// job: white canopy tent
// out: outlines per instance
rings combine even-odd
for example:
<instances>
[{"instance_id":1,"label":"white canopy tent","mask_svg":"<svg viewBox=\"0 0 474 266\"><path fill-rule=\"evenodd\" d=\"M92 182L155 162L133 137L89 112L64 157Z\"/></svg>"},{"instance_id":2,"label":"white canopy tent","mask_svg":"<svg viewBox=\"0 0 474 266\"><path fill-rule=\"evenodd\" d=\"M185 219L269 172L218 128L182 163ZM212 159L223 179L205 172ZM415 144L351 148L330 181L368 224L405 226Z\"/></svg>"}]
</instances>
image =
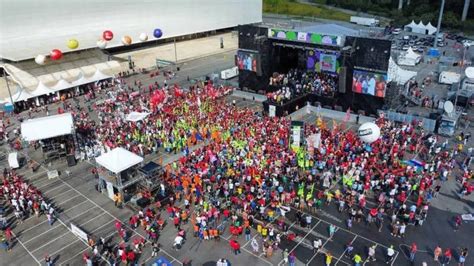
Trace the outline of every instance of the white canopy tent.
<instances>
[{"instance_id":1,"label":"white canopy tent","mask_svg":"<svg viewBox=\"0 0 474 266\"><path fill-rule=\"evenodd\" d=\"M410 28L417 27L417 25L414 21L413 19L409 24L405 25L406 30L408 28L409 28L412 29Z\"/></svg>"},{"instance_id":2,"label":"white canopy tent","mask_svg":"<svg viewBox=\"0 0 474 266\"><path fill-rule=\"evenodd\" d=\"M70 88L73 86L72 84L63 79L60 79L51 89L55 92Z\"/></svg>"},{"instance_id":3,"label":"white canopy tent","mask_svg":"<svg viewBox=\"0 0 474 266\"><path fill-rule=\"evenodd\" d=\"M387 78L387 82L394 82L400 85L404 84L409 80L417 75L417 71L412 71L406 70L398 66L392 58L393 57L390 57L389 62L389 66Z\"/></svg>"},{"instance_id":4,"label":"white canopy tent","mask_svg":"<svg viewBox=\"0 0 474 266\"><path fill-rule=\"evenodd\" d=\"M10 168L14 169L19 168L18 153L16 152L12 152L14 153L9 153L8 157L8 161Z\"/></svg>"},{"instance_id":5,"label":"white canopy tent","mask_svg":"<svg viewBox=\"0 0 474 266\"><path fill-rule=\"evenodd\" d=\"M55 92L48 87L42 82L40 81L38 84L37 88L33 91L33 94L35 97L49 94Z\"/></svg>"},{"instance_id":6,"label":"white canopy tent","mask_svg":"<svg viewBox=\"0 0 474 266\"><path fill-rule=\"evenodd\" d=\"M33 141L51 138L65 135L72 134L74 129L73 118L71 113L66 113L62 114L50 116L27 120L21 124L21 133L24 140L29 141Z\"/></svg>"},{"instance_id":7,"label":"white canopy tent","mask_svg":"<svg viewBox=\"0 0 474 266\"><path fill-rule=\"evenodd\" d=\"M432 35L436 33L437 32L437 28L432 25L431 22L428 22L427 26L426 24L426 28L427 30L429 35Z\"/></svg>"},{"instance_id":8,"label":"white canopy tent","mask_svg":"<svg viewBox=\"0 0 474 266\"><path fill-rule=\"evenodd\" d=\"M414 52L411 47L405 52L405 53L400 55L398 58L398 62L397 62L399 65L414 66L420 62L422 56Z\"/></svg>"},{"instance_id":9,"label":"white canopy tent","mask_svg":"<svg viewBox=\"0 0 474 266\"><path fill-rule=\"evenodd\" d=\"M96 158L96 162L101 166L114 173L117 174L125 170L142 162L143 158L123 148L118 147Z\"/></svg>"},{"instance_id":10,"label":"white canopy tent","mask_svg":"<svg viewBox=\"0 0 474 266\"><path fill-rule=\"evenodd\" d=\"M146 112L141 112L143 113L137 112L132 112L128 114L127 113L126 120L127 121L135 122L140 121L147 117L150 113Z\"/></svg>"},{"instance_id":11,"label":"white canopy tent","mask_svg":"<svg viewBox=\"0 0 474 266\"><path fill-rule=\"evenodd\" d=\"M18 89L18 91L14 94L11 97L12 98L14 102L18 102L27 100L36 96L34 95L26 90L27 89ZM8 97L4 99L6 100L4 101L11 102L10 97Z\"/></svg>"}]
</instances>

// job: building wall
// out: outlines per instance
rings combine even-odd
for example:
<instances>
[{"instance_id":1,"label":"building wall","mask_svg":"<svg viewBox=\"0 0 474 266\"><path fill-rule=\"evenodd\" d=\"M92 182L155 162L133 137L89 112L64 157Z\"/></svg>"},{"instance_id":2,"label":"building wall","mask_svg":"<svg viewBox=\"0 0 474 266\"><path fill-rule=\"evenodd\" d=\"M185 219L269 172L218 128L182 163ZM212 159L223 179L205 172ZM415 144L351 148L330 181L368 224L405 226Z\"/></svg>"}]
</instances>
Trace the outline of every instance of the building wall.
<instances>
[{"instance_id":1,"label":"building wall","mask_svg":"<svg viewBox=\"0 0 474 266\"><path fill-rule=\"evenodd\" d=\"M71 51L66 46L67 39L74 38L79 41L79 49L93 48L104 30L110 30L114 32L114 38L107 47L122 46L121 38L126 35L130 36L134 43L139 42L139 35L143 32L147 33L150 41L154 41L153 30L159 27L163 32L162 39L202 32L233 27L242 24L257 23L262 21L262 0L115 0L45 0L41 1L33 0L2 0L2 7L0 13L0 57L15 61L33 58L39 54L48 54L52 49L57 48L65 52Z\"/></svg>"}]
</instances>

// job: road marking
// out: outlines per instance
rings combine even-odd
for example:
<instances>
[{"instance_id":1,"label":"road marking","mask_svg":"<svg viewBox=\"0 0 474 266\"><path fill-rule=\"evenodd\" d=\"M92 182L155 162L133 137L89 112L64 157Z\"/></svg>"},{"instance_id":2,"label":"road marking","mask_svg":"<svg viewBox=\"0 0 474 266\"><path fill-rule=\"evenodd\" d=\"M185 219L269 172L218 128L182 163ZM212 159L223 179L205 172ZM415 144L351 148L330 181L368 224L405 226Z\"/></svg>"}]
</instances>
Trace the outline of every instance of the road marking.
<instances>
[{"instance_id":1,"label":"road marking","mask_svg":"<svg viewBox=\"0 0 474 266\"><path fill-rule=\"evenodd\" d=\"M345 248L343 252L338 259L337 258L336 264L339 262L346 252L347 248ZM350 243L352 245L355 240L357 239L358 235L355 235L355 236Z\"/></svg>"},{"instance_id":2,"label":"road marking","mask_svg":"<svg viewBox=\"0 0 474 266\"><path fill-rule=\"evenodd\" d=\"M23 241L20 241L17 237L13 231L12 234L18 242L27 252L38 264L39 265L41 266L42 265L40 261L34 256L33 256L32 252L30 252L22 242Z\"/></svg>"},{"instance_id":3,"label":"road marking","mask_svg":"<svg viewBox=\"0 0 474 266\"><path fill-rule=\"evenodd\" d=\"M305 236L303 237L302 238L288 253L289 254L291 254L304 240L314 229L318 225L322 222L321 221L320 219L315 225L311 227L311 228ZM285 260L281 260L278 264L278 265L282 265L282 264L284 261ZM329 239L328 240L329 242Z\"/></svg>"},{"instance_id":4,"label":"road marking","mask_svg":"<svg viewBox=\"0 0 474 266\"><path fill-rule=\"evenodd\" d=\"M327 243L332 239L332 237L328 237L327 239L320 248L313 256L308 262L306 265L310 265L309 264L317 255L317 254L321 253L321 252L324 248ZM338 227L336 227L334 234L338 231Z\"/></svg>"},{"instance_id":5,"label":"road marking","mask_svg":"<svg viewBox=\"0 0 474 266\"><path fill-rule=\"evenodd\" d=\"M72 234L68 229L65 233L53 239L41 246L31 251L33 253L46 246L53 242L57 241L56 240L61 238L68 234Z\"/></svg>"},{"instance_id":6,"label":"road marking","mask_svg":"<svg viewBox=\"0 0 474 266\"><path fill-rule=\"evenodd\" d=\"M59 188L61 188L65 185L63 184L61 184L45 191L42 191L43 194L46 194L55 190Z\"/></svg>"},{"instance_id":7,"label":"road marking","mask_svg":"<svg viewBox=\"0 0 474 266\"><path fill-rule=\"evenodd\" d=\"M49 229L42 233L37 235L30 239L24 242L24 244L26 244L35 239L49 232L50 231L55 229L61 225L59 224L57 224L55 225Z\"/></svg>"}]
</instances>

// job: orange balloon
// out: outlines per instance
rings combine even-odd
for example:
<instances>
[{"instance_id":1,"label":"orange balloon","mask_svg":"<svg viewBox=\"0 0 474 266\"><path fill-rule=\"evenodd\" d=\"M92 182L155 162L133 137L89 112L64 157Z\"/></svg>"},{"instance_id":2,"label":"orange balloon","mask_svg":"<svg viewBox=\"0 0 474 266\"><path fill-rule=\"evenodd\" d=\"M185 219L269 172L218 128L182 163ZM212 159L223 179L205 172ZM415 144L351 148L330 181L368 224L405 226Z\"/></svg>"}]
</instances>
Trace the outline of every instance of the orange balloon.
<instances>
[{"instance_id":1,"label":"orange balloon","mask_svg":"<svg viewBox=\"0 0 474 266\"><path fill-rule=\"evenodd\" d=\"M124 36L122 39L122 43L125 45L130 45L132 42L132 38L129 36Z\"/></svg>"}]
</instances>

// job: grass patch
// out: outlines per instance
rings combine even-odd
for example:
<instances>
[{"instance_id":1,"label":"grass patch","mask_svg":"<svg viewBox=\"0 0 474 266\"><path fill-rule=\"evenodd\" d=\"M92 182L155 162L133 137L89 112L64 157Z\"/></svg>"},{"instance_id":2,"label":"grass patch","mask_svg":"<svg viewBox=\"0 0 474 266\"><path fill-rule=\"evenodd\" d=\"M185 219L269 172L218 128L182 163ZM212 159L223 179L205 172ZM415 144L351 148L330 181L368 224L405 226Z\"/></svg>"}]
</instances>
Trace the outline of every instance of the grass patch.
<instances>
[{"instance_id":1,"label":"grass patch","mask_svg":"<svg viewBox=\"0 0 474 266\"><path fill-rule=\"evenodd\" d=\"M289 0L263 0L263 12L268 13L284 14L291 15L311 17L326 19L345 21L350 21L350 15L346 13L337 10L333 10L328 8L299 3Z\"/></svg>"}]
</instances>

